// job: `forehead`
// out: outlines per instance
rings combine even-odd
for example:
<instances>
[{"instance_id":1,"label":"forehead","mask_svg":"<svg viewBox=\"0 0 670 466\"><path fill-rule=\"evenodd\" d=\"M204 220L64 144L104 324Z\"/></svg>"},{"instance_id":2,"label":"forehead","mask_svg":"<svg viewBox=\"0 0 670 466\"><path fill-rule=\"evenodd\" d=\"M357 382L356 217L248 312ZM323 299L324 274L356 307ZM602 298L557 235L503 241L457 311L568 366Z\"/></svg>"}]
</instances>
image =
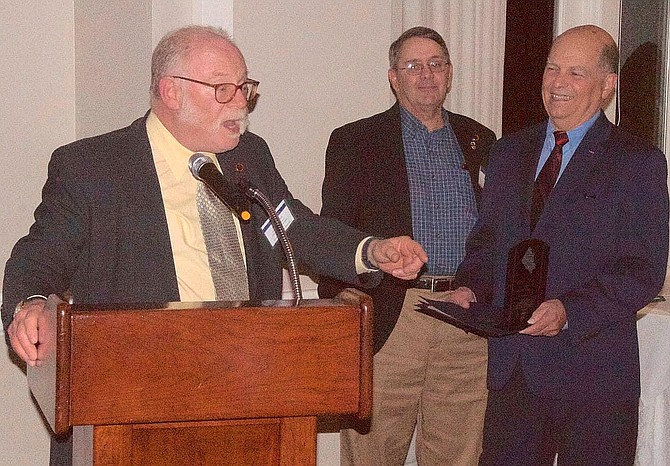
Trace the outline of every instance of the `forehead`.
<instances>
[{"instance_id":1,"label":"forehead","mask_svg":"<svg viewBox=\"0 0 670 466\"><path fill-rule=\"evenodd\" d=\"M566 66L578 66L588 68L594 68L599 65L602 44L590 35L582 34L570 34L556 39L549 53L548 61Z\"/></svg>"},{"instance_id":2,"label":"forehead","mask_svg":"<svg viewBox=\"0 0 670 466\"><path fill-rule=\"evenodd\" d=\"M194 41L191 45L191 50L185 64L192 72L197 72L200 76L204 75L214 77L238 77L246 72L246 65L243 57L237 47L222 38L213 37L211 38L201 38Z\"/></svg>"},{"instance_id":3,"label":"forehead","mask_svg":"<svg viewBox=\"0 0 670 466\"><path fill-rule=\"evenodd\" d=\"M441 57L446 58L442 49L439 44L431 39L419 37L412 37L404 42L399 51L399 59L403 61L409 61L417 59Z\"/></svg>"}]
</instances>

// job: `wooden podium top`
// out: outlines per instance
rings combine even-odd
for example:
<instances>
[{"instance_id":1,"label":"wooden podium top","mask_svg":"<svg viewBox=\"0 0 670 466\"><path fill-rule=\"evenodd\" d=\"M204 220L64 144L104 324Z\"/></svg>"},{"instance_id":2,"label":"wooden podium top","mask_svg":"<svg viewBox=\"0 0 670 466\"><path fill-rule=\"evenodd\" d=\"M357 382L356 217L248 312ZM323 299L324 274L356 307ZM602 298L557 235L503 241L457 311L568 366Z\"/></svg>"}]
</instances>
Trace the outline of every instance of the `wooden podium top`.
<instances>
[{"instance_id":1,"label":"wooden podium top","mask_svg":"<svg viewBox=\"0 0 670 466\"><path fill-rule=\"evenodd\" d=\"M54 312L47 313L49 321L40 323L40 357L45 361L41 366L28 368L29 386L54 432L58 434L67 432L71 426L328 415L352 415L364 419L370 416L372 376L372 302L369 296L349 288L332 300L305 300L295 306L293 301L180 303L96 306L59 304L51 303Z\"/></svg>"}]
</instances>

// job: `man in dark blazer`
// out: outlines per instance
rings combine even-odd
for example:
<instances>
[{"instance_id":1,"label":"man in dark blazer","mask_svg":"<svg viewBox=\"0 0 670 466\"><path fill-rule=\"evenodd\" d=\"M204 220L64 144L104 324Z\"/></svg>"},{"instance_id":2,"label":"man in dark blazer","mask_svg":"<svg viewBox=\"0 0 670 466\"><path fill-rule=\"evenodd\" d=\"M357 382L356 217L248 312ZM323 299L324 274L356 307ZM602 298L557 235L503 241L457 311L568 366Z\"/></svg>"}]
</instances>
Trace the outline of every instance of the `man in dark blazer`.
<instances>
[{"instance_id":1,"label":"man in dark blazer","mask_svg":"<svg viewBox=\"0 0 670 466\"><path fill-rule=\"evenodd\" d=\"M475 221L480 193L480 171L495 137L493 132L470 118L443 110L443 103L451 85L452 67L445 41L435 30L418 26L405 32L391 45L389 79L398 102L385 112L346 125L333 131L326 151L326 170L322 194L322 215L336 218L374 236L410 235L422 244L431 258L418 281L401 281L387 275L376 289L367 291L373 297L375 336L373 414L369 433L363 436L351 430L342 431L341 461L343 465L403 465L414 429L417 425L417 456L422 465L475 464L479 455L486 396L485 380L486 344L484 339L463 332L412 310L418 295L439 297L449 290L451 279L463 254L465 239ZM318 292L323 298L335 295L345 284L322 277Z\"/></svg>"},{"instance_id":2,"label":"man in dark blazer","mask_svg":"<svg viewBox=\"0 0 670 466\"><path fill-rule=\"evenodd\" d=\"M640 382L635 313L652 300L664 282L668 250L668 204L666 158L658 149L612 125L601 110L611 98L617 82L618 50L610 34L595 26L581 26L566 31L554 41L544 71L542 94L549 121L501 139L491 151L479 220L467 244L465 257L455 280L461 287L449 298L467 308L472 300L503 306L509 249L528 237L545 241L549 248L546 300L531 314L528 327L513 336L489 339L489 393L481 465L551 465L558 453L558 465L633 465L635 453ZM539 187L543 166L551 163L555 130L557 142L564 131L569 141L563 146L558 181L550 192L533 229L533 191Z\"/></svg>"},{"instance_id":3,"label":"man in dark blazer","mask_svg":"<svg viewBox=\"0 0 670 466\"><path fill-rule=\"evenodd\" d=\"M258 83L248 79L244 57L223 30L195 25L174 31L160 41L152 57L152 111L126 128L57 148L50 161L48 178L30 232L17 243L6 266L3 287L2 320L10 346L28 365L38 365L39 317L43 312L46 295L69 292L79 304L216 300L217 294L195 202L198 183L188 171L187 162L194 151L215 154L222 171L227 177L242 177L255 185L275 204L285 199L295 220L287 227L297 260L314 270L359 285L373 285L380 280L378 269L412 280L427 259L422 248L408 237L383 240L367 239L367 235L332 219L320 218L292 196L275 166L266 142L246 130L248 103L254 96ZM237 240L244 255L249 299L281 299L283 255L280 246L272 247L260 229L267 216L260 206L253 204L251 221L236 223ZM70 464L71 458L69 440L52 443L52 464Z\"/></svg>"}]
</instances>

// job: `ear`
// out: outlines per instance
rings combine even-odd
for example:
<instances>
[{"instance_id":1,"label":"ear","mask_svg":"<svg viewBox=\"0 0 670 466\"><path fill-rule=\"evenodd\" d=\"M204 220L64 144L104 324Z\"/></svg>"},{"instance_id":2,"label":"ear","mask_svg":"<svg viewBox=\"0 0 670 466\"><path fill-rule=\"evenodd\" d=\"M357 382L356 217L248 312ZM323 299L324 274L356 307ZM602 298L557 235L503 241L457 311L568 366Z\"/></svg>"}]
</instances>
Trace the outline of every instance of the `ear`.
<instances>
[{"instance_id":1,"label":"ear","mask_svg":"<svg viewBox=\"0 0 670 466\"><path fill-rule=\"evenodd\" d=\"M162 77L159 83L159 91L161 99L166 107L172 110L178 110L181 106L183 92L181 86L179 86L174 78L166 77Z\"/></svg>"},{"instance_id":2,"label":"ear","mask_svg":"<svg viewBox=\"0 0 670 466\"><path fill-rule=\"evenodd\" d=\"M616 88L618 76L616 73L608 73L604 81L602 90L602 94L601 96L603 101L608 101L612 96Z\"/></svg>"},{"instance_id":3,"label":"ear","mask_svg":"<svg viewBox=\"0 0 670 466\"><path fill-rule=\"evenodd\" d=\"M392 88L395 94L396 91L397 93L397 70L393 69L389 69L388 72L388 79Z\"/></svg>"},{"instance_id":4,"label":"ear","mask_svg":"<svg viewBox=\"0 0 670 466\"><path fill-rule=\"evenodd\" d=\"M446 90L447 94L451 91L453 75L453 66L451 62L450 61L447 65L446 70L445 68Z\"/></svg>"}]
</instances>

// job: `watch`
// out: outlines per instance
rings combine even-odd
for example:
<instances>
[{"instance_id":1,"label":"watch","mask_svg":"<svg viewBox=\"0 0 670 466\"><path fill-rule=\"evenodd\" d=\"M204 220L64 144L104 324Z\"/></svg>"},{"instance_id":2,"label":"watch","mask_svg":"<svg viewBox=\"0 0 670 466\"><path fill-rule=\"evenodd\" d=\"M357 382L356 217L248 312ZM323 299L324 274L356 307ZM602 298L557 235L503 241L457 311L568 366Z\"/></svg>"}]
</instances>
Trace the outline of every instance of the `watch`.
<instances>
[{"instance_id":1,"label":"watch","mask_svg":"<svg viewBox=\"0 0 670 466\"><path fill-rule=\"evenodd\" d=\"M13 316L16 316L17 313L21 311L24 305L29 301L35 299L41 299L46 301L47 297L43 295L35 294L36 295L32 295L25 299L20 301L19 302L16 306L14 310Z\"/></svg>"},{"instance_id":2,"label":"watch","mask_svg":"<svg viewBox=\"0 0 670 466\"><path fill-rule=\"evenodd\" d=\"M373 265L368 256L368 250L370 243L374 240L379 240L382 238L371 236L363 244L361 253L361 257L363 264L367 269L375 271L379 270L378 266Z\"/></svg>"}]
</instances>

